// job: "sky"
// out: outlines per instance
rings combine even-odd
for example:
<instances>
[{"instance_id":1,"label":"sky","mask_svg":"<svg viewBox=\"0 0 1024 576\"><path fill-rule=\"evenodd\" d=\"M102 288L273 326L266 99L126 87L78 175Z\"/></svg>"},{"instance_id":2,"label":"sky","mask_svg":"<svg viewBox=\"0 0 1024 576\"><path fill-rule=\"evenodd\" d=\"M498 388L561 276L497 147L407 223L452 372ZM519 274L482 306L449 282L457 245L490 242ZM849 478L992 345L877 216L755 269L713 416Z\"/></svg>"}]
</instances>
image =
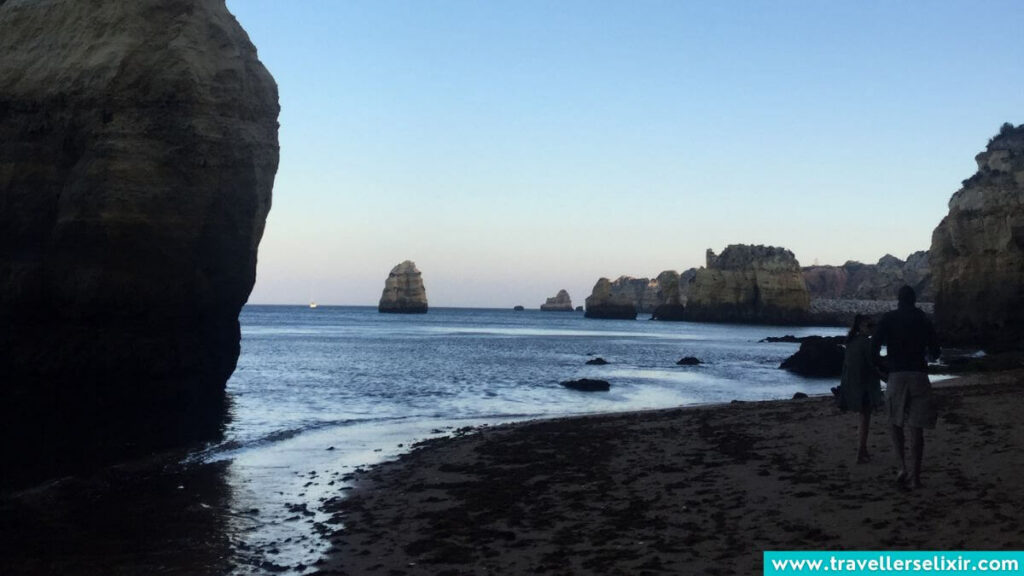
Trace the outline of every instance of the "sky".
<instances>
[{"instance_id":1,"label":"sky","mask_svg":"<svg viewBox=\"0 0 1024 576\"><path fill-rule=\"evenodd\" d=\"M949 198L976 169L974 158L1004 122L1024 123L1024 46L1018 32L1024 6L1014 1L846 2L796 1L548 1L227 0L279 85L281 158L250 303L376 305L391 267L409 258L420 268L431 307L536 307L564 287L580 306L599 277L654 277L662 270L702 266L706 251L737 243L781 246L792 250L802 265L876 261L888 252L900 258L929 247L932 231L946 213Z\"/></svg>"}]
</instances>

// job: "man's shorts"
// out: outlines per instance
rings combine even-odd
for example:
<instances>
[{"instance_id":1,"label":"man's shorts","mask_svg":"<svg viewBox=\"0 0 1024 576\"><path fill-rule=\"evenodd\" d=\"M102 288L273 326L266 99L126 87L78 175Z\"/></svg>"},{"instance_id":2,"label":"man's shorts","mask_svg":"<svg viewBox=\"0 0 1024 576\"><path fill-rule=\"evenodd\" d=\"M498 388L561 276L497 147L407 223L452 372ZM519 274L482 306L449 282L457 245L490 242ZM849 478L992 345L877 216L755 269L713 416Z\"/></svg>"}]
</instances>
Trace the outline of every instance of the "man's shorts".
<instances>
[{"instance_id":1,"label":"man's shorts","mask_svg":"<svg viewBox=\"0 0 1024 576\"><path fill-rule=\"evenodd\" d=\"M929 379L925 372L892 372L889 377L886 393L887 410L891 424L899 427L908 426L932 429L936 426L937 413Z\"/></svg>"}]
</instances>

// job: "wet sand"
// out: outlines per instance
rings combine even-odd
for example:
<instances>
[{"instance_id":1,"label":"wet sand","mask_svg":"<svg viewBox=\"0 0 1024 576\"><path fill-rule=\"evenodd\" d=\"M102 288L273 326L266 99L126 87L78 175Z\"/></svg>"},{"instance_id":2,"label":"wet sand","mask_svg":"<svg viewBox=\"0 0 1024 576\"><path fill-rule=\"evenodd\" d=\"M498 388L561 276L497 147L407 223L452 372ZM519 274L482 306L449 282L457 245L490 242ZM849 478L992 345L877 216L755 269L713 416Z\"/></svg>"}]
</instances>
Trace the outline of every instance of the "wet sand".
<instances>
[{"instance_id":1,"label":"wet sand","mask_svg":"<svg viewBox=\"0 0 1024 576\"><path fill-rule=\"evenodd\" d=\"M1024 470L1024 371L962 377L937 386L940 415L937 430L928 431L922 490L897 490L886 417L879 412L873 420L869 441L873 462L855 465L857 415L838 413L830 398L748 403L551 420L488 428L453 439L429 441L395 461L367 469L356 477L357 489L328 503L336 527L331 554L319 564L322 574L760 574L763 550L797 549L1020 549L1023 530L1024 486L1019 479Z\"/></svg>"}]
</instances>

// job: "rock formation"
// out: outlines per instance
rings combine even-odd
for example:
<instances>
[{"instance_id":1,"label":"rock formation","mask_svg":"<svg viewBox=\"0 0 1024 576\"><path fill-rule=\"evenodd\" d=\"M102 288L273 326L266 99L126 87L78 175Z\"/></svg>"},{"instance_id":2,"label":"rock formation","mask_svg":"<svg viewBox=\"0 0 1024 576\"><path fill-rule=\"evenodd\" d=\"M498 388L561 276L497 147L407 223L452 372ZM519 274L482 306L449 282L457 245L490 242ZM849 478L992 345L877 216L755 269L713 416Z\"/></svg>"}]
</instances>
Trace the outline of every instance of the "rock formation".
<instances>
[{"instance_id":1,"label":"rock formation","mask_svg":"<svg viewBox=\"0 0 1024 576\"><path fill-rule=\"evenodd\" d=\"M659 320L681 320L683 316L681 281L680 275L674 271L663 271L653 282L647 293L647 305L652 307L652 319Z\"/></svg>"},{"instance_id":2,"label":"rock formation","mask_svg":"<svg viewBox=\"0 0 1024 576\"><path fill-rule=\"evenodd\" d=\"M379 312L386 313L425 313L429 310L421 273L412 261L406 260L394 267L388 275L378 307Z\"/></svg>"},{"instance_id":3,"label":"rock formation","mask_svg":"<svg viewBox=\"0 0 1024 576\"><path fill-rule=\"evenodd\" d=\"M920 301L929 302L933 299L928 251L920 251L912 254L904 261L887 254L875 264L864 264L854 261L849 261L841 266L810 266L802 269L805 282L812 298L866 300L895 300L898 289L905 284L911 286L917 291Z\"/></svg>"},{"instance_id":4,"label":"rock formation","mask_svg":"<svg viewBox=\"0 0 1024 576\"><path fill-rule=\"evenodd\" d=\"M730 245L718 256L708 249L706 267L698 270L691 285L684 314L685 319L695 321L760 323L778 324L803 323L808 321L810 301L798 261L790 251L775 247L740 245Z\"/></svg>"},{"instance_id":5,"label":"rock formation","mask_svg":"<svg viewBox=\"0 0 1024 576\"><path fill-rule=\"evenodd\" d=\"M780 364L779 368L804 376L818 378L832 378L841 376L845 357L845 338L841 336L833 337L811 336L802 339L798 351L786 359Z\"/></svg>"},{"instance_id":6,"label":"rock formation","mask_svg":"<svg viewBox=\"0 0 1024 576\"><path fill-rule=\"evenodd\" d=\"M990 141L985 151L976 156L978 171L951 197L948 214L933 232L930 254L935 292L935 316L941 339L947 344L980 346L992 350L1024 347L1024 125L1016 127L1006 123L999 134Z\"/></svg>"},{"instance_id":7,"label":"rock formation","mask_svg":"<svg viewBox=\"0 0 1024 576\"><path fill-rule=\"evenodd\" d=\"M681 320L682 308L695 270L690 269L682 274L670 270L662 272L654 279L621 276L614 281L603 278L598 281L590 297L586 298L587 308L587 317L600 318L626 318L635 319L638 313L650 313L653 319L666 320Z\"/></svg>"},{"instance_id":8,"label":"rock formation","mask_svg":"<svg viewBox=\"0 0 1024 576\"><path fill-rule=\"evenodd\" d=\"M44 1L0 1L0 239L0 375L0 416L5 483L14 483L213 435L223 423L225 383L235 367L239 350L238 314L253 287L257 256L278 162L278 99L275 81L257 59L255 47L221 0L52 0Z\"/></svg>"},{"instance_id":9,"label":"rock formation","mask_svg":"<svg viewBox=\"0 0 1024 576\"><path fill-rule=\"evenodd\" d=\"M557 296L547 298L545 303L540 306L541 311L572 311L574 310L569 293L563 289L558 292Z\"/></svg>"},{"instance_id":10,"label":"rock formation","mask_svg":"<svg viewBox=\"0 0 1024 576\"><path fill-rule=\"evenodd\" d=\"M636 290L637 280L623 275L613 283L606 278L600 278L593 288L591 295L585 299L585 317L590 318L617 319L636 319L638 298L647 285L648 280L642 279L639 295Z\"/></svg>"}]
</instances>

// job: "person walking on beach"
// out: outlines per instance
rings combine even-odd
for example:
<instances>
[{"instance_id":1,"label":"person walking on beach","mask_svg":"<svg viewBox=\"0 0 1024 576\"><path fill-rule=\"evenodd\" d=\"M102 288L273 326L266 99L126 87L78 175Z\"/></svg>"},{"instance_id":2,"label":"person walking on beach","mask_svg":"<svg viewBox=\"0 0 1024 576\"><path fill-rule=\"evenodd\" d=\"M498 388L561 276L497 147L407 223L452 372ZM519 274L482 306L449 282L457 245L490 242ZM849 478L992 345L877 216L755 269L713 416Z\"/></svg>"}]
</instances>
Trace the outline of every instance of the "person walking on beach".
<instances>
[{"instance_id":1,"label":"person walking on beach","mask_svg":"<svg viewBox=\"0 0 1024 576\"><path fill-rule=\"evenodd\" d=\"M870 336L874 327L868 316L857 314L847 337L845 354L839 396L839 401L841 409L858 413L860 417L857 463L864 463L870 460L867 445L867 438L872 413L882 402L882 395L879 374L873 355Z\"/></svg>"},{"instance_id":2,"label":"person walking on beach","mask_svg":"<svg viewBox=\"0 0 1024 576\"><path fill-rule=\"evenodd\" d=\"M937 417L927 372L928 355L937 360L940 352L934 327L923 311L916 307L916 293L909 285L899 288L897 309L884 314L874 334L872 345L872 356L881 367L880 348L887 345L888 383L886 397L886 404L891 426L891 434L899 468L897 483L903 487L909 478L911 488L919 488L924 448L923 429L934 429ZM909 428L911 460L909 471L904 456L905 435L904 427Z\"/></svg>"}]
</instances>

